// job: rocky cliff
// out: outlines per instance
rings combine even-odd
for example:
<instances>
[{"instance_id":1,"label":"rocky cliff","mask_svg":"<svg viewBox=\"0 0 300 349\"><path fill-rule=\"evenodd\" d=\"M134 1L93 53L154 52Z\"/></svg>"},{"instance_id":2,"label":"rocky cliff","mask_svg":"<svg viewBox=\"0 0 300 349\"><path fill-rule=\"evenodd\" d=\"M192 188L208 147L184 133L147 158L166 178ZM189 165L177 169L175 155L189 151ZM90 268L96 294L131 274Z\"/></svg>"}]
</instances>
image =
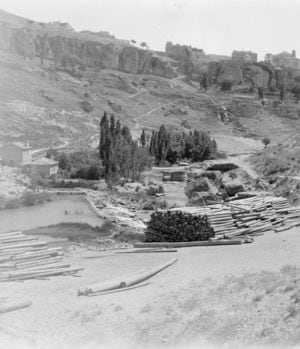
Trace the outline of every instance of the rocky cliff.
<instances>
[{"instance_id":1,"label":"rocky cliff","mask_svg":"<svg viewBox=\"0 0 300 349\"><path fill-rule=\"evenodd\" d=\"M1 11L0 16L0 49L8 51L30 59L39 58L42 64L48 64L52 65L56 68L72 71L90 69L95 70L108 68L115 69L130 73L138 73L151 74L169 78L177 76L176 70L172 64L172 60L158 55L152 51L140 49L123 40L119 40L110 35L99 35L87 32L77 33L64 26L57 26L52 23L46 24L27 20L13 16Z\"/></svg>"},{"instance_id":2,"label":"rocky cliff","mask_svg":"<svg viewBox=\"0 0 300 349\"><path fill-rule=\"evenodd\" d=\"M48 23L36 22L8 14L0 10L0 49L22 56L26 59L39 59L41 64L49 65L55 68L73 73L89 70L95 71L103 69L112 69L134 74L150 74L168 78L172 78L183 74L195 81L201 81L205 72L209 83L221 86L224 81L230 81L233 85L238 87L245 92L249 89L261 87L265 90L274 91L284 84L288 89L292 89L300 80L300 70L290 68L276 69L270 64L259 62L249 62L224 56L212 55L207 55L203 50L184 45L174 45L170 42L167 43L165 53L160 53L148 50L144 50L132 45L128 41L116 39L108 33L75 32L69 24L56 22Z\"/></svg>"}]
</instances>

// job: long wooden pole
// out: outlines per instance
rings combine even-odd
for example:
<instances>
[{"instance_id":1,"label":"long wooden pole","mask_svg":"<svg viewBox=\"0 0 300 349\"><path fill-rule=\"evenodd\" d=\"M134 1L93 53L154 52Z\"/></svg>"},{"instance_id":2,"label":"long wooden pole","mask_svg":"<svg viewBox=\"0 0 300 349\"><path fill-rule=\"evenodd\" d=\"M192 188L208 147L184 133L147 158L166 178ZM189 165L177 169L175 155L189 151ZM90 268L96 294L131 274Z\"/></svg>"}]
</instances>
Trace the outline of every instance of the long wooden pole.
<instances>
[{"instance_id":1,"label":"long wooden pole","mask_svg":"<svg viewBox=\"0 0 300 349\"><path fill-rule=\"evenodd\" d=\"M3 306L0 306L0 314L1 314L17 310L29 307L33 304L32 303L31 301L27 302L19 303Z\"/></svg>"},{"instance_id":2,"label":"long wooden pole","mask_svg":"<svg viewBox=\"0 0 300 349\"><path fill-rule=\"evenodd\" d=\"M237 245L242 243L241 240L218 240L214 241L202 241L182 242L169 242L171 243L165 242L161 242L141 243L135 243L134 246L136 248L149 248L153 247L157 248L160 247L173 248L201 246L206 246L227 245Z\"/></svg>"},{"instance_id":3,"label":"long wooden pole","mask_svg":"<svg viewBox=\"0 0 300 349\"><path fill-rule=\"evenodd\" d=\"M175 263L178 259L172 259L166 263L150 270L145 272L141 272L134 275L130 277L124 278L120 278L88 286L84 288L78 290L78 296L84 295L88 295L94 293L104 292L131 286L138 284L146 280Z\"/></svg>"}]
</instances>

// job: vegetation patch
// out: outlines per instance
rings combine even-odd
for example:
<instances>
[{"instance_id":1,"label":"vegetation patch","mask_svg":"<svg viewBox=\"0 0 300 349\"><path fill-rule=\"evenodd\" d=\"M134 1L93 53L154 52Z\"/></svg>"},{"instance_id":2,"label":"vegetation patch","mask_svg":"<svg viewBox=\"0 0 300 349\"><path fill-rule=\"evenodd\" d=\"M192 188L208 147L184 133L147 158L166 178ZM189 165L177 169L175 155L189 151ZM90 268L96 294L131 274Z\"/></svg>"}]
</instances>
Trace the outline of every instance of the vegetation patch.
<instances>
[{"instance_id":1,"label":"vegetation patch","mask_svg":"<svg viewBox=\"0 0 300 349\"><path fill-rule=\"evenodd\" d=\"M50 236L54 238L65 238L72 242L90 242L95 240L98 238L106 237L111 235L115 228L114 224L108 221L107 221L101 226L92 226L86 223L62 223L55 225L49 225L51 226L37 228L25 231L24 233L30 235L45 235Z\"/></svg>"},{"instance_id":2,"label":"vegetation patch","mask_svg":"<svg viewBox=\"0 0 300 349\"><path fill-rule=\"evenodd\" d=\"M25 206L33 206L45 203L46 202L52 201L52 197L49 193L45 192L25 191L22 195L22 196L17 198L3 199L5 198L0 199L0 210L7 209L12 209L19 208Z\"/></svg>"}]
</instances>

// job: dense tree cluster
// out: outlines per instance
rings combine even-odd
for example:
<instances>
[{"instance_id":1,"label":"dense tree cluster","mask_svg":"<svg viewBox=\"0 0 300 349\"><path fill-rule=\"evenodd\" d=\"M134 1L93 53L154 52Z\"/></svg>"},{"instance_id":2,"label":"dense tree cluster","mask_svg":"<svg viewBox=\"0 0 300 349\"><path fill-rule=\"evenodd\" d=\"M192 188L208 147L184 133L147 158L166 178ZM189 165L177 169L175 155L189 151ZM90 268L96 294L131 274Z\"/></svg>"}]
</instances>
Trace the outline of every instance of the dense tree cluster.
<instances>
[{"instance_id":1,"label":"dense tree cluster","mask_svg":"<svg viewBox=\"0 0 300 349\"><path fill-rule=\"evenodd\" d=\"M142 171L150 164L150 159L148 150L145 148L146 142L144 138L145 134L142 138L142 146L140 146L138 142L133 140L128 127L121 125L120 120L116 121L113 115L109 117L105 112L100 122L100 135L99 154L103 164L105 180L109 184L117 182L121 177L127 180L138 180Z\"/></svg>"},{"instance_id":2,"label":"dense tree cluster","mask_svg":"<svg viewBox=\"0 0 300 349\"><path fill-rule=\"evenodd\" d=\"M90 180L97 180L101 177L102 173L102 167L98 155L95 151L76 151L68 153L58 153L57 150L50 149L47 153L47 158L53 158L58 161L60 170L64 177L71 178L78 178Z\"/></svg>"},{"instance_id":3,"label":"dense tree cluster","mask_svg":"<svg viewBox=\"0 0 300 349\"><path fill-rule=\"evenodd\" d=\"M188 133L182 132L182 133L170 131L163 124L158 131L153 131L151 137L149 151L151 156L155 158L156 165L166 161L167 161L173 164L182 159L192 160L192 162L203 161L211 158L216 155L217 146L215 141L208 134L208 133L195 130Z\"/></svg>"}]
</instances>

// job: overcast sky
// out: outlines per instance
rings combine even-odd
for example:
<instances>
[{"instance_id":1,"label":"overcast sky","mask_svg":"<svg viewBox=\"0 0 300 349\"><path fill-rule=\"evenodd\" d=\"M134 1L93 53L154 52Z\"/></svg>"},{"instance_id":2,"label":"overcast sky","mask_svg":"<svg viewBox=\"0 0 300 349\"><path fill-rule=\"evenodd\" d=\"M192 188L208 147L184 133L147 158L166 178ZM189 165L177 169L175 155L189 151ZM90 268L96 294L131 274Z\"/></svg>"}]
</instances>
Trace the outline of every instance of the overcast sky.
<instances>
[{"instance_id":1,"label":"overcast sky","mask_svg":"<svg viewBox=\"0 0 300 349\"><path fill-rule=\"evenodd\" d=\"M300 54L300 0L294 0L0 0L0 9L34 20L47 22L56 20L69 22L77 30L90 30L95 31L106 30L117 37L130 40L134 39L140 42L145 41L153 50L164 50L166 40L175 43L185 44L204 49L206 53L231 54L233 50L251 50L258 53L261 60L266 52L277 53L284 50L290 51L294 49Z\"/></svg>"}]
</instances>

